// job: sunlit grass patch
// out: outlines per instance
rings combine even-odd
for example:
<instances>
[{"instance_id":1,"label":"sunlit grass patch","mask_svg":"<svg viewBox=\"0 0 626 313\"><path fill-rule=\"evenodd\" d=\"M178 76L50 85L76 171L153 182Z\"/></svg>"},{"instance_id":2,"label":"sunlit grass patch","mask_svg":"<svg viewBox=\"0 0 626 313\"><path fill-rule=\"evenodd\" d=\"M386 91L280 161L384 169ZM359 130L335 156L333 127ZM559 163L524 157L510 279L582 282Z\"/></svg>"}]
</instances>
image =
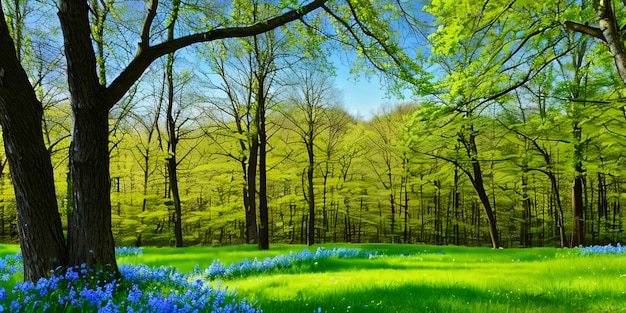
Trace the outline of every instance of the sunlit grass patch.
<instances>
[{"instance_id":1,"label":"sunlit grass patch","mask_svg":"<svg viewBox=\"0 0 626 313\"><path fill-rule=\"evenodd\" d=\"M257 251L255 246L170 248L118 249L118 260L125 280L112 289L94 290L63 302L71 308L83 307L86 300L92 309L101 306L125 311L131 298L133 308L143 307L147 310L172 307L175 303L191 304L202 298L202 304L219 300L216 307L237 304L246 312L261 308L266 312L615 312L626 311L626 263L620 255L600 253L603 249L594 248L597 253L581 254L581 249L536 248L532 249L497 249L442 246L359 244L329 244L316 247L277 245L270 251ZM67 296L55 289L41 298L18 298L29 303L25 308L34 309L54 300L48 295ZM17 273L1 284L9 291L16 283ZM113 290L113 302L100 301L99 295L107 295L108 290ZM222 292L224 287L237 291L237 295ZM20 297L9 292L8 297ZM252 308L246 303L256 303Z\"/></svg>"},{"instance_id":2,"label":"sunlit grass patch","mask_svg":"<svg viewBox=\"0 0 626 313\"><path fill-rule=\"evenodd\" d=\"M259 306L269 312L317 312L318 308L323 312L538 312L605 312L624 311L626 280L621 274L625 269L622 262L616 262L615 256L596 256L588 262L576 252L555 249L497 250L478 248L471 250L444 247L443 251L422 252L407 256L379 256L369 259L342 259L334 258L318 261L313 264L309 273L263 276L224 282L258 302Z\"/></svg>"}]
</instances>

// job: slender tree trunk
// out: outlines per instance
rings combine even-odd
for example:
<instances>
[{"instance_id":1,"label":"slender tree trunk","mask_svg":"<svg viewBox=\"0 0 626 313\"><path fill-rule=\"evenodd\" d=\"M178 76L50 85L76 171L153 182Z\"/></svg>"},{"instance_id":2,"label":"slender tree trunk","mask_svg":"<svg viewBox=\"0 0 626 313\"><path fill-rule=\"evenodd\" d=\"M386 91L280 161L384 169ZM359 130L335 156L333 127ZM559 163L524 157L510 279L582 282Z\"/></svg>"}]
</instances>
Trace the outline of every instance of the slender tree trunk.
<instances>
[{"instance_id":1,"label":"slender tree trunk","mask_svg":"<svg viewBox=\"0 0 626 313\"><path fill-rule=\"evenodd\" d=\"M391 162L392 161L388 160L386 165L387 165L388 176L389 196L390 205L391 211L391 216L390 214L391 222L390 228L391 236L391 242L395 244L395 225L396 219L395 215L396 211L395 204L394 192L393 177L391 172L392 170L391 166Z\"/></svg>"},{"instance_id":2,"label":"slender tree trunk","mask_svg":"<svg viewBox=\"0 0 626 313\"><path fill-rule=\"evenodd\" d=\"M564 221L564 214L563 209L562 202L560 198L560 192L558 188L558 182L555 174L551 171L547 171L547 175L549 178L551 183L551 187L553 192L556 203L557 209L557 225L559 232L561 247L567 247L567 238L565 230Z\"/></svg>"},{"instance_id":3,"label":"slender tree trunk","mask_svg":"<svg viewBox=\"0 0 626 313\"><path fill-rule=\"evenodd\" d=\"M259 145L258 136L257 132L254 132L249 135L250 137L250 145L247 169L247 192L248 208L246 208L252 212L247 213L247 218L249 218L250 222L247 227L249 228L253 226L252 221L252 215L254 215L254 230L249 230L250 234L251 233L257 234L257 240L259 233L257 229L256 220L256 190L257 168ZM255 242L249 242L252 243L257 243Z\"/></svg>"},{"instance_id":4,"label":"slender tree trunk","mask_svg":"<svg viewBox=\"0 0 626 313\"><path fill-rule=\"evenodd\" d=\"M581 139L582 141L582 129L577 121L573 125L574 147L574 153L573 157L576 161L576 164L574 165L575 173L572 190L572 220L573 218L571 241L570 243L572 247L584 244L584 225L583 216L584 212L583 197L583 170L582 159L583 155Z\"/></svg>"},{"instance_id":5,"label":"slender tree trunk","mask_svg":"<svg viewBox=\"0 0 626 313\"><path fill-rule=\"evenodd\" d=\"M473 179L471 179L473 185L485 210L487 218L491 242L493 248L498 248L500 245L496 223L496 218L484 186L482 171L480 164L477 158L478 153L475 139L476 135L474 132L473 125L470 125L468 129L469 133L468 134L469 140L463 144L467 144L468 153L471 162L473 174Z\"/></svg>"},{"instance_id":6,"label":"slender tree trunk","mask_svg":"<svg viewBox=\"0 0 626 313\"><path fill-rule=\"evenodd\" d=\"M47 277L56 266L66 266L67 252L55 192L53 172L49 154L44 144L42 128L43 109L18 59L1 6L0 7L0 70L0 121L5 148L15 192L17 211L17 224L24 263L24 281L36 281L41 277Z\"/></svg>"},{"instance_id":7,"label":"slender tree trunk","mask_svg":"<svg viewBox=\"0 0 626 313\"><path fill-rule=\"evenodd\" d=\"M313 183L314 166L314 162L313 143L311 139L310 142L307 142L307 149L308 159L309 163L307 169L307 197L309 213L309 224L307 241L307 245L311 246L315 244L315 203ZM313 134L310 133L309 136L312 140Z\"/></svg>"},{"instance_id":8,"label":"slender tree trunk","mask_svg":"<svg viewBox=\"0 0 626 313\"><path fill-rule=\"evenodd\" d=\"M176 158L174 154L167 159L171 193L174 206L174 227L175 243L176 247L183 247L184 245L182 233L182 209L178 185L177 180L177 169Z\"/></svg>"},{"instance_id":9,"label":"slender tree trunk","mask_svg":"<svg viewBox=\"0 0 626 313\"><path fill-rule=\"evenodd\" d=\"M259 250L269 250L269 222L267 198L267 174L266 157L267 141L265 115L265 98L263 95L258 102L257 115L258 120L259 154L259 218L260 222L259 237ZM264 89L263 84L260 83L259 90L263 91Z\"/></svg>"},{"instance_id":10,"label":"slender tree trunk","mask_svg":"<svg viewBox=\"0 0 626 313\"><path fill-rule=\"evenodd\" d=\"M531 247L531 226L530 222L531 216L531 201L528 194L528 188L527 167L522 170L521 184L522 182L522 205L523 209L522 214L522 218L520 238L520 246L525 247Z\"/></svg>"},{"instance_id":11,"label":"slender tree trunk","mask_svg":"<svg viewBox=\"0 0 626 313\"><path fill-rule=\"evenodd\" d=\"M572 233L571 246L573 247L584 244L584 232L583 209L583 199L582 195L583 191L583 176L577 175L574 180L572 191L572 210L573 220Z\"/></svg>"},{"instance_id":12,"label":"slender tree trunk","mask_svg":"<svg viewBox=\"0 0 626 313\"><path fill-rule=\"evenodd\" d=\"M174 104L174 81L173 70L175 58L173 52L167 55L166 73L167 93L168 97L167 106L167 117L168 149L167 165L168 163L169 184L173 199L174 207L174 227L175 243L176 247L184 247L182 232L182 210L177 177L177 167L178 165L176 156L177 146L179 139L176 130L176 122L174 118L173 108ZM170 14L170 18L167 27L167 38L169 42L174 39L174 26L177 20L180 6L180 0L175 0L173 3L173 9Z\"/></svg>"}]
</instances>

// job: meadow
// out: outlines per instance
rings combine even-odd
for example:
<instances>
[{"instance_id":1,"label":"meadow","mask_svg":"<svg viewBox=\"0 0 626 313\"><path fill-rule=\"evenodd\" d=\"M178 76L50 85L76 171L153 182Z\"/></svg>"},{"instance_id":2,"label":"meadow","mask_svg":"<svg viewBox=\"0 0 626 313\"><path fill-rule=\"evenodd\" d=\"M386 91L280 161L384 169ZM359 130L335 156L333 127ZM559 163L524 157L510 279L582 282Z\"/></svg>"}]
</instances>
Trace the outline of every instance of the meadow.
<instances>
[{"instance_id":1,"label":"meadow","mask_svg":"<svg viewBox=\"0 0 626 313\"><path fill-rule=\"evenodd\" d=\"M256 246L166 248L118 249L118 261L124 279L115 278L110 286L105 283L107 270L94 273L78 267L70 280L67 274L54 282L39 282L31 286L20 282L19 260L14 259L18 246L0 245L0 255L6 256L0 270L7 272L2 277L0 300L3 310L11 311L89 312L98 309L103 312L192 312L195 308L202 312L386 312L626 312L626 248L612 246L566 249L547 248L499 249L444 246L373 244L331 244L312 247L276 244L268 251L258 251ZM86 274L76 280L76 272ZM70 284L78 285L75 289L69 288Z\"/></svg>"}]
</instances>

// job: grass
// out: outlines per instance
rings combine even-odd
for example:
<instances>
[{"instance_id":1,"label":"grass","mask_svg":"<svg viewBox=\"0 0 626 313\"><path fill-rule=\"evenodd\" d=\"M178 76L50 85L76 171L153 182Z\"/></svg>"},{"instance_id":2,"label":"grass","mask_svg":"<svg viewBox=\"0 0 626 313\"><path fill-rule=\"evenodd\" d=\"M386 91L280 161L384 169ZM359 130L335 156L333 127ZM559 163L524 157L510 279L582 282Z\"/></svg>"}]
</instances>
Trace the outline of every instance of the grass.
<instances>
[{"instance_id":1,"label":"grass","mask_svg":"<svg viewBox=\"0 0 626 313\"><path fill-rule=\"evenodd\" d=\"M445 246L367 244L327 244L326 248L345 247L379 252L378 256L370 258L330 258L299 265L292 269L225 280L221 284L237 291L238 295L252 301L265 312L504 312L626 312L626 262L623 255L581 255L577 250L544 248L494 250L494 249ZM196 264L205 269L217 258L226 265L246 259L272 257L276 255L302 251L306 246L274 245L270 251L258 251L255 245L214 248L203 247L175 248L143 248L143 255L118 257L120 263L146 264L152 267L164 265L176 267L182 272L192 272ZM16 251L15 246L0 246L0 255Z\"/></svg>"},{"instance_id":2,"label":"grass","mask_svg":"<svg viewBox=\"0 0 626 313\"><path fill-rule=\"evenodd\" d=\"M321 307L323 312L625 312L626 294L626 262L620 262L620 256L592 256L588 258L575 255L567 255L567 250L545 249L518 249L496 250L481 248L439 247L420 247L417 252L415 246L395 246L391 249L396 253L403 249L420 253L409 256L390 256L371 259L335 259L321 260L307 273L253 277L225 282L250 300L256 300L266 312L314 312Z\"/></svg>"}]
</instances>

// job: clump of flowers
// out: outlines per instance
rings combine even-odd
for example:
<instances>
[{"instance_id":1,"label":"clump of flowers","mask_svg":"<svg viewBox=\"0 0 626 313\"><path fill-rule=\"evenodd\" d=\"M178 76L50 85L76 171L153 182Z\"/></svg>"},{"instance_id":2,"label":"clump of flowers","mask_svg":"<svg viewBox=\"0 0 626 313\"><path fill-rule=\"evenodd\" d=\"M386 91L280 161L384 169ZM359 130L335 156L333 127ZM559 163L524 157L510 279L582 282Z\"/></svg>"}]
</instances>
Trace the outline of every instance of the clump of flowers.
<instances>
[{"instance_id":1,"label":"clump of flowers","mask_svg":"<svg viewBox=\"0 0 626 313\"><path fill-rule=\"evenodd\" d=\"M297 253L290 252L287 256L281 254L272 258L267 258L262 261L255 258L251 261L248 258L241 262L236 263L232 263L227 267L218 260L213 261L207 269L201 270L198 266L194 270L194 274L203 276L210 280L251 275L272 270L279 270L288 268L309 262L334 257L347 258L366 257L370 258L377 255L377 252L367 252L357 249L339 248L327 249L319 247L314 254L306 249Z\"/></svg>"},{"instance_id":2,"label":"clump of flowers","mask_svg":"<svg viewBox=\"0 0 626 313\"><path fill-rule=\"evenodd\" d=\"M587 247L579 246L580 251L581 255L592 254L597 254L595 255L604 254L626 254L626 247L621 246L621 244L617 243L615 247L610 244L604 246L596 245L591 246Z\"/></svg>"},{"instance_id":3,"label":"clump of flowers","mask_svg":"<svg viewBox=\"0 0 626 313\"><path fill-rule=\"evenodd\" d=\"M136 247L116 247L115 250L115 254L118 256L141 256L143 252L144 251L140 248Z\"/></svg>"},{"instance_id":4,"label":"clump of flowers","mask_svg":"<svg viewBox=\"0 0 626 313\"><path fill-rule=\"evenodd\" d=\"M151 268L145 265L120 264L117 273L106 267L96 268L89 268L85 264L51 272L51 277L41 279L35 283L18 281L10 293L0 286L0 312L71 312L75 310L91 312L127 312L131 313L168 312L237 312L254 313L262 311L244 299L239 300L235 293L221 287L219 281L214 288L208 281L265 272L282 270L332 257L345 258L354 258L358 257L371 258L378 254L355 249L339 248L329 249L319 248L313 253L306 249L297 253L290 252L287 256L281 255L261 261L256 259L231 264L227 267L217 260L204 270L196 266L194 273L184 274L174 268L166 267ZM0 278L6 282L15 274L24 270L21 255L6 255L0 262ZM116 248L117 256L137 256L142 254L141 248Z\"/></svg>"},{"instance_id":5,"label":"clump of flowers","mask_svg":"<svg viewBox=\"0 0 626 313\"><path fill-rule=\"evenodd\" d=\"M23 271L23 261L20 253L13 255L7 255L3 258L0 258L0 281L8 281L10 277L14 274L18 272Z\"/></svg>"},{"instance_id":6,"label":"clump of flowers","mask_svg":"<svg viewBox=\"0 0 626 313\"><path fill-rule=\"evenodd\" d=\"M11 291L7 292L5 288L0 287L0 312L70 312L74 310L88 312L127 312L131 313L168 312L240 312L251 313L262 312L244 299L238 300L235 293L221 287L219 283L214 287L203 280L195 279L173 268L161 267L152 269L145 265L120 264L117 274L107 268L88 268L85 264L65 269L59 269L51 274L50 278L42 278L35 283L29 282L17 282ZM13 274L24 270L20 255L9 255L0 260L0 273L6 282ZM127 255L138 255L142 250L116 249L117 253L123 252Z\"/></svg>"},{"instance_id":7,"label":"clump of flowers","mask_svg":"<svg viewBox=\"0 0 626 313\"><path fill-rule=\"evenodd\" d=\"M6 304L9 312L33 312L44 311L49 312L70 311L73 307L88 312L242 312L251 313L262 312L244 300L238 301L234 293L225 288L211 286L202 280L194 280L172 268L161 267L153 270L144 265L134 265L122 264L119 269L119 276L106 269L91 269L84 265L70 268L63 274L54 274L47 278L43 278L36 282L18 282L12 290L12 296L8 298L5 289L0 290L0 311L4 311Z\"/></svg>"}]
</instances>

